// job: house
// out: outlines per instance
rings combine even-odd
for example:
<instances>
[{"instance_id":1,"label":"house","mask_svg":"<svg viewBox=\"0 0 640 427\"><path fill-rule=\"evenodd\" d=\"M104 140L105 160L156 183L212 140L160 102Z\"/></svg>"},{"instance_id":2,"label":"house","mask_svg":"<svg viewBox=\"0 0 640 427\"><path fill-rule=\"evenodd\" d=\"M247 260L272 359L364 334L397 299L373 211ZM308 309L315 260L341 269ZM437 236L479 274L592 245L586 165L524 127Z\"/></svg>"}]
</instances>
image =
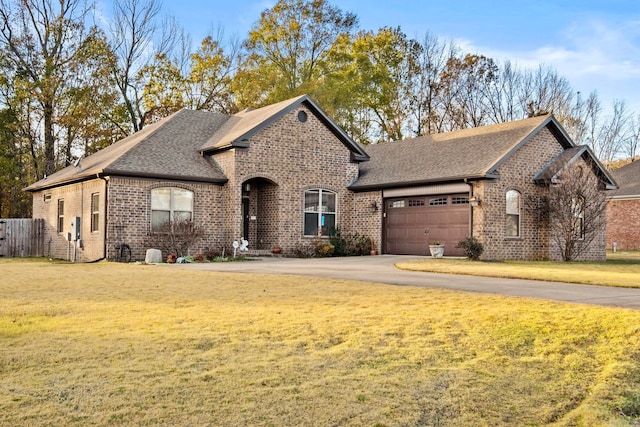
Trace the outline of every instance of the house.
<instances>
[{"instance_id":1,"label":"house","mask_svg":"<svg viewBox=\"0 0 640 427\"><path fill-rule=\"evenodd\" d=\"M612 174L620 188L610 193L607 198L607 247L612 249L615 243L616 249L636 250L640 249L640 161L635 161L631 163L613 171Z\"/></svg>"},{"instance_id":2,"label":"house","mask_svg":"<svg viewBox=\"0 0 640 427\"><path fill-rule=\"evenodd\" d=\"M185 218L205 230L191 251L225 247L245 236L252 250L265 251L279 245L285 255L319 238L326 238L337 225L344 232L370 236L376 249L382 253L427 255L428 243L437 240L446 243L446 255L460 255L455 243L470 234L485 243L485 259L558 259L557 251L550 242L548 225L535 214L524 209L525 197L544 193L564 166L578 161L599 178L602 188L615 188L615 183L587 147L576 147L552 115L365 147L356 144L309 96L301 96L269 106L228 116L211 112L182 110L26 188L33 193L33 217L45 219L50 256L86 260L114 258L117 244L128 243L135 259L143 259L151 236L159 232L162 225ZM604 259L605 233L584 256L588 259Z\"/></svg>"}]
</instances>

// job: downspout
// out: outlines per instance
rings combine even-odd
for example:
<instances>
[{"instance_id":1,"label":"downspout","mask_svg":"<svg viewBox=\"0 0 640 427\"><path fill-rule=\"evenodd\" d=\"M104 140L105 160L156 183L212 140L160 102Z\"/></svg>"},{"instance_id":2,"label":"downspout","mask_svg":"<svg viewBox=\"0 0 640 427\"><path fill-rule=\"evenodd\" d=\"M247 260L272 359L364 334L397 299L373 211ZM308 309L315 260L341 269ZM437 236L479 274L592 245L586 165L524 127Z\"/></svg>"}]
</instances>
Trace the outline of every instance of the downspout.
<instances>
[{"instance_id":1,"label":"downspout","mask_svg":"<svg viewBox=\"0 0 640 427\"><path fill-rule=\"evenodd\" d=\"M470 202L469 206L470 212L469 231L469 235L472 239L473 237L473 228L474 220L473 216L474 214L474 210L472 205ZM468 184L470 188L469 193L469 199L473 198L474 197L473 188L473 183L469 183L467 179L465 177L464 182Z\"/></svg>"}]
</instances>

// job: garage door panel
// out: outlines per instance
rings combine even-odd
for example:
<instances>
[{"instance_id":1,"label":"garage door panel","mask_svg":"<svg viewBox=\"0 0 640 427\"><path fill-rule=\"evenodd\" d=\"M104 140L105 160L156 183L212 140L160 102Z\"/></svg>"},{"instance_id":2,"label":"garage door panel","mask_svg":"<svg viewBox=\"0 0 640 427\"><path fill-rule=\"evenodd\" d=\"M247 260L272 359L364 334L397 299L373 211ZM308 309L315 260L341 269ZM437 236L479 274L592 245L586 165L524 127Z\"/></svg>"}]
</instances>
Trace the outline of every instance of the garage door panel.
<instances>
[{"instance_id":1,"label":"garage door panel","mask_svg":"<svg viewBox=\"0 0 640 427\"><path fill-rule=\"evenodd\" d=\"M450 256L462 255L462 251L454 247L457 243L468 235L469 225L469 206L465 203L468 198L467 194L450 195L390 199L385 201L386 214L385 223L385 252L395 254L429 255L428 242L441 241L446 244L445 255ZM425 230L430 231L426 235Z\"/></svg>"}]
</instances>

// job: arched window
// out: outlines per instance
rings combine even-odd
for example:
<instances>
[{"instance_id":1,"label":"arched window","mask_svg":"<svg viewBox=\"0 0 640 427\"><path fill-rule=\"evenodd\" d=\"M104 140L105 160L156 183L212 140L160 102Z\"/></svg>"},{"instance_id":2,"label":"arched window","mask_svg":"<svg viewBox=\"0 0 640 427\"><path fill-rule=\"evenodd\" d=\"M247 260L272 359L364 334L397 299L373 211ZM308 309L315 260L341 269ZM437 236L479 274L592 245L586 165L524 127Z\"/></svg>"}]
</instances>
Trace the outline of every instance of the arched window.
<instances>
[{"instance_id":1,"label":"arched window","mask_svg":"<svg viewBox=\"0 0 640 427\"><path fill-rule=\"evenodd\" d=\"M151 189L151 227L152 231L159 231L168 224L181 221L188 221L192 219L193 205L193 192L185 189L173 187L163 187Z\"/></svg>"},{"instance_id":2,"label":"arched window","mask_svg":"<svg viewBox=\"0 0 640 427\"><path fill-rule=\"evenodd\" d=\"M336 227L336 193L328 190L320 189L305 190L304 197L304 236L328 236L331 231Z\"/></svg>"},{"instance_id":3,"label":"arched window","mask_svg":"<svg viewBox=\"0 0 640 427\"><path fill-rule=\"evenodd\" d=\"M515 190L509 190L506 194L506 212L505 235L507 237L520 237L520 221L521 199L521 194Z\"/></svg>"}]
</instances>

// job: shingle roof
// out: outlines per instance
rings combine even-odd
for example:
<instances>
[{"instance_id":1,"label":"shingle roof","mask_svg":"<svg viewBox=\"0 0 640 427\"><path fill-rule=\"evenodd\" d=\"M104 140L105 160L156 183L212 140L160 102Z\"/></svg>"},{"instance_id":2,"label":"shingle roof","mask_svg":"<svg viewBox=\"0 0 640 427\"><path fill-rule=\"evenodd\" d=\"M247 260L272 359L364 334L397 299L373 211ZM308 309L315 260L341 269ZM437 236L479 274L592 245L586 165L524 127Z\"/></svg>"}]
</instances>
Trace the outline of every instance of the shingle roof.
<instances>
[{"instance_id":1,"label":"shingle roof","mask_svg":"<svg viewBox=\"0 0 640 427\"><path fill-rule=\"evenodd\" d=\"M619 189L611 193L611 198L640 198L640 161L638 160L633 162L613 171L612 174L617 183L618 183Z\"/></svg>"},{"instance_id":2,"label":"shingle roof","mask_svg":"<svg viewBox=\"0 0 640 427\"><path fill-rule=\"evenodd\" d=\"M541 128L550 124L554 125L554 133L563 132L551 114L522 120L419 137L401 141L371 145L365 148L371 160L361 165L359 179L349 188L356 190L393 187L434 182L454 181L466 178L487 178L496 177L497 169L499 165ZM572 145L569 139L565 136L566 149Z\"/></svg>"},{"instance_id":3,"label":"shingle roof","mask_svg":"<svg viewBox=\"0 0 640 427\"><path fill-rule=\"evenodd\" d=\"M79 181L97 176L98 174L109 175L141 176L170 179L179 179L204 182L226 182L227 178L219 168L200 154L199 147L218 129L228 120L228 116L217 113L202 111L182 110L137 132L94 154L80 160L80 167L69 166L27 187L25 191L36 191L41 189Z\"/></svg>"},{"instance_id":4,"label":"shingle roof","mask_svg":"<svg viewBox=\"0 0 640 427\"><path fill-rule=\"evenodd\" d=\"M294 98L253 110L245 110L234 115L219 129L199 149L204 152L212 152L233 147L248 147L251 136L262 130L282 116L302 104L306 105L336 136L350 151L354 161L367 161L368 157L364 150L347 135L312 99L307 95L302 95Z\"/></svg>"},{"instance_id":5,"label":"shingle roof","mask_svg":"<svg viewBox=\"0 0 640 427\"><path fill-rule=\"evenodd\" d=\"M558 156L554 159L541 171L534 177L534 181L541 184L543 183L548 184L557 182L558 179L564 168L570 165L576 160L581 157L585 159L592 168L594 172L606 186L606 188L612 190L616 188L616 182L601 164L596 160L596 156L587 145L582 145L569 148L565 150Z\"/></svg>"},{"instance_id":6,"label":"shingle roof","mask_svg":"<svg viewBox=\"0 0 640 427\"><path fill-rule=\"evenodd\" d=\"M213 152L233 147L249 147L248 138L260 131L293 109L304 103L336 136L350 150L352 160L360 162L368 160L368 156L362 148L357 144L307 95L303 95L255 110L247 110L231 116L205 111L182 110L154 124L147 126L140 131L80 161L81 167L70 166L54 174L27 187L25 191L34 191L88 179L100 175L114 175L148 177L163 179L177 179L204 182L225 183L227 178L215 163L208 160L208 156L202 156L203 152Z\"/></svg>"},{"instance_id":7,"label":"shingle roof","mask_svg":"<svg viewBox=\"0 0 640 427\"><path fill-rule=\"evenodd\" d=\"M248 136L247 134L279 113L291 106L298 105L296 104L305 97L304 95L257 109L248 109L235 114L199 148L203 151L208 151L232 145L232 143Z\"/></svg>"}]
</instances>

